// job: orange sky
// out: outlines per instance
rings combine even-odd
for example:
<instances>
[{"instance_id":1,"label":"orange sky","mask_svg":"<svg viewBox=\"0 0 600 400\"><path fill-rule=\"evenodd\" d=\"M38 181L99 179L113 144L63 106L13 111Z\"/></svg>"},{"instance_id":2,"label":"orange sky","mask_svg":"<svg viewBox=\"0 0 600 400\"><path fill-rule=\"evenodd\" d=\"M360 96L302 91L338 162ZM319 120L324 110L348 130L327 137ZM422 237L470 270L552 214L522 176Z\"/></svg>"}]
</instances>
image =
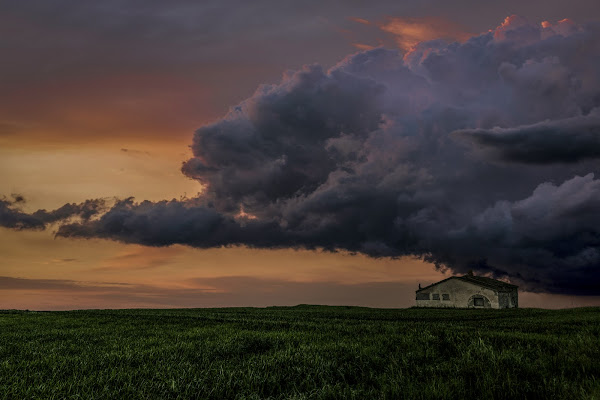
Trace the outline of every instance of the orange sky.
<instances>
[{"instance_id":1,"label":"orange sky","mask_svg":"<svg viewBox=\"0 0 600 400\"><path fill-rule=\"evenodd\" d=\"M248 34L227 30L228 24L216 25L212 32L194 31L185 40L176 35L178 26L141 30L121 42L118 29L129 32L130 26L115 23L114 32L66 18L53 25L51 18L10 8L0 20L0 34L14 39L6 47L4 60L11 59L15 67L3 66L0 83L0 195L23 194L27 200L25 210L52 209L69 202L80 202L90 198L135 197L140 200L161 200L196 195L203 187L179 172L182 162L188 158L192 134L199 126L223 115L229 107L249 96L260 83L278 81L284 70L317 61L328 67L351 52L380 45L398 46L406 51L419 41L442 37L464 41L468 32L477 31L483 23L452 22L459 17L422 17L423 10L412 16L391 6L377 11L354 9L345 15L333 12L286 22L266 18L264 23L246 27ZM306 303L361 305L377 307L411 307L417 283L427 284L446 277L431 265L412 258L392 259L373 259L360 255L289 250L257 250L237 248L202 250L177 245L163 248L151 248L108 241L54 238L52 231L16 231L0 228L0 308L57 309L151 307L261 306ZM566 307L593 304L597 299L523 293L522 306ZM232 14L230 23L252 23ZM174 31L174 40L160 39Z\"/></svg>"},{"instance_id":2,"label":"orange sky","mask_svg":"<svg viewBox=\"0 0 600 400\"><path fill-rule=\"evenodd\" d=\"M177 245L164 248L150 248L138 245L127 245L100 239L86 240L54 238L52 231L14 231L0 227L0 276L23 279L20 283L0 280L0 301L3 308L54 309L144 307L189 307L290 305L304 303L346 304L379 307L405 307L413 305L413 293L419 283L428 284L447 277L432 266L415 259L372 259L362 255L292 250L256 250L237 248L203 250ZM18 144L0 149L0 193L24 193L28 200L24 210L33 211L39 208L53 209L67 202L79 202L89 198L112 196L156 200L192 196L203 189L199 183L187 178L179 172L180 163L188 157L186 145L177 141L155 142L130 138L125 141L112 139L95 145L43 146L32 148ZM521 293L521 306L564 307L595 304L596 299Z\"/></svg>"},{"instance_id":3,"label":"orange sky","mask_svg":"<svg viewBox=\"0 0 600 400\"><path fill-rule=\"evenodd\" d=\"M0 227L1 276L28 280L34 287L23 284L11 289L11 282L6 282L0 292L3 308L58 309L76 308L230 306L311 303L329 303L379 306L410 305L412 292L419 282L430 283L445 276L415 259L372 259L362 255L292 250L254 250L242 248L230 248L203 250L178 245L162 248L127 245L99 239L81 240L54 238L52 229L44 231L14 231ZM109 143L92 146L74 146L70 148L0 149L0 167L5 178L0 183L0 193L26 193L28 201L24 210L33 211L39 208L53 209L67 202L79 202L89 198L104 197L107 192L117 197L135 196L140 199L158 200L196 194L202 187L179 172L180 163L186 158L185 147L160 143L151 145L130 139L129 147L120 148ZM65 282L69 284L55 288L56 284Z\"/></svg>"}]
</instances>

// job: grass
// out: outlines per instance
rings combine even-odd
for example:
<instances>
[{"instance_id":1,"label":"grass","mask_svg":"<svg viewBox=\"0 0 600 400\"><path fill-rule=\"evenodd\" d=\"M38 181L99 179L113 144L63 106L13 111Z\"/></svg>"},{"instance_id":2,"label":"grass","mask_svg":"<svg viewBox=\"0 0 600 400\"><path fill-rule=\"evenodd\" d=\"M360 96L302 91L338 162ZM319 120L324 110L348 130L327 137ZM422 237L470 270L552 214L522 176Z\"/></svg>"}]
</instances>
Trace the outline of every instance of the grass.
<instances>
[{"instance_id":1,"label":"grass","mask_svg":"<svg viewBox=\"0 0 600 400\"><path fill-rule=\"evenodd\" d=\"M600 399L600 308L561 310L518 309L500 310L373 309L350 307L299 306L295 307L153 310L99 310L56 312L0 311L0 399L171 399L537 399Z\"/></svg>"}]
</instances>

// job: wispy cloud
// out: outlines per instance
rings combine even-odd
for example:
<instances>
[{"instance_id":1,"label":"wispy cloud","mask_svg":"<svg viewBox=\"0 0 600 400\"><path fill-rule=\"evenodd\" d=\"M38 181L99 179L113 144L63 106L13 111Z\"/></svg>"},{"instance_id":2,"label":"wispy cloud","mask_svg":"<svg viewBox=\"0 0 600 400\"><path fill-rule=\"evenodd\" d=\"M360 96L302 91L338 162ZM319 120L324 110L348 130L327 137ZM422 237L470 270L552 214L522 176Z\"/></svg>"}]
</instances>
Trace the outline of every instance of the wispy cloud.
<instances>
[{"instance_id":1,"label":"wispy cloud","mask_svg":"<svg viewBox=\"0 0 600 400\"><path fill-rule=\"evenodd\" d=\"M295 282L287 280L266 279L244 276L189 279L169 286L96 282L83 282L68 280L30 279L7 277L0 277L0 294L9 292L16 293L14 297L3 303L4 308L31 308L28 298L45 297L46 305L44 309L72 309L72 296L77 296L78 302L86 307L120 308L143 307L199 307L293 305L302 303L344 305L388 306L392 304L411 304L414 293L415 283L383 282L352 284L343 284L332 282Z\"/></svg>"},{"instance_id":2,"label":"wispy cloud","mask_svg":"<svg viewBox=\"0 0 600 400\"><path fill-rule=\"evenodd\" d=\"M101 265L94 269L100 271L115 270L140 270L156 268L169 265L182 251L181 248L175 247L164 248L160 249L143 247L139 246L132 249L129 247L118 254L114 256L110 257L103 261Z\"/></svg>"}]
</instances>

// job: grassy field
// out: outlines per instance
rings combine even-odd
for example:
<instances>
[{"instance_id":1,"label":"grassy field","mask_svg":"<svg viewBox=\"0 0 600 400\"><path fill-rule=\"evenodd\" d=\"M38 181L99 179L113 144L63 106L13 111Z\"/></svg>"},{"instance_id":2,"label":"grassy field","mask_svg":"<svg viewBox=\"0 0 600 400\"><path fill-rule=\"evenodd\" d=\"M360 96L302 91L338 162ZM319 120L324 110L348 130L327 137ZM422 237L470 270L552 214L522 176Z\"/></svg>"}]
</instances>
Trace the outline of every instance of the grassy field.
<instances>
[{"instance_id":1,"label":"grassy field","mask_svg":"<svg viewBox=\"0 0 600 400\"><path fill-rule=\"evenodd\" d=\"M346 307L298 306L297 307L154 310L101 310L57 312L0 311L0 399L180 398L217 399L472 399L600 399L600 307L556 311L532 309L504 310L440 310L408 309L395 310Z\"/></svg>"}]
</instances>

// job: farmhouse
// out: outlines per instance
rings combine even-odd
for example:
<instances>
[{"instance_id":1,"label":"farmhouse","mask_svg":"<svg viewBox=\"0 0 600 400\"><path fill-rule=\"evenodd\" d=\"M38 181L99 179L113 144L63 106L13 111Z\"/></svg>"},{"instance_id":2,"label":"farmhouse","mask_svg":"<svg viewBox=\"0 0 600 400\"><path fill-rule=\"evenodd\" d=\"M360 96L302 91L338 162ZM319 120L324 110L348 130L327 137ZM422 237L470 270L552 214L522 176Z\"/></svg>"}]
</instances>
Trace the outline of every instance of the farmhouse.
<instances>
[{"instance_id":1,"label":"farmhouse","mask_svg":"<svg viewBox=\"0 0 600 400\"><path fill-rule=\"evenodd\" d=\"M501 281L481 276L476 276L470 273L468 275L451 277L422 288L416 291L416 307L441 307L464 308L518 308L518 286Z\"/></svg>"}]
</instances>

